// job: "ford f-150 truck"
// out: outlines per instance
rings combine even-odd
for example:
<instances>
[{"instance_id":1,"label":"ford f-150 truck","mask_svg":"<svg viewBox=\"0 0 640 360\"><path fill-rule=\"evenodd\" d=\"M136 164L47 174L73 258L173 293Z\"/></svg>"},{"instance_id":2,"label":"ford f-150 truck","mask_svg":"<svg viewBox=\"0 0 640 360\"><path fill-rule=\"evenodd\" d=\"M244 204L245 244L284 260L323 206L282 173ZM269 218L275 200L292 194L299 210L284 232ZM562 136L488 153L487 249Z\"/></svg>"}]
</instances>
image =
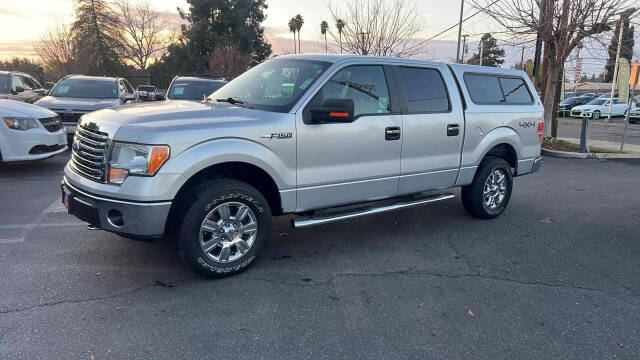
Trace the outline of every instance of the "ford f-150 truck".
<instances>
[{"instance_id":1,"label":"ford f-150 truck","mask_svg":"<svg viewBox=\"0 0 640 360\"><path fill-rule=\"evenodd\" d=\"M463 207L476 218L490 219L503 213L513 192L513 177L535 172L542 164L543 108L530 80L523 71L392 58L332 55L297 55L272 58L246 72L200 102L178 100L105 109L82 116L72 145L72 157L65 168L62 184L62 200L72 214L96 228L135 238L150 238L173 234L185 263L206 276L221 277L239 273L255 263L272 232L272 216L291 214L293 227L297 228L442 201L455 197L444 189L460 188Z\"/></svg>"}]
</instances>

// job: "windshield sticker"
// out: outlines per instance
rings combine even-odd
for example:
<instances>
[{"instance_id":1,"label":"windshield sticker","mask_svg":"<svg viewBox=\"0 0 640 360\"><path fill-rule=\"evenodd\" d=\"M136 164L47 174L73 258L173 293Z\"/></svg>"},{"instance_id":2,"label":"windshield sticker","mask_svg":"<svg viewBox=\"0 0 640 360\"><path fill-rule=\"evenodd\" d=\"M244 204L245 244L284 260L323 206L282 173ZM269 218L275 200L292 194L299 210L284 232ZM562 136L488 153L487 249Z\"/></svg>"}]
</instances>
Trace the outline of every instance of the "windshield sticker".
<instances>
[{"instance_id":1,"label":"windshield sticker","mask_svg":"<svg viewBox=\"0 0 640 360\"><path fill-rule=\"evenodd\" d=\"M310 85L313 80L312 78L310 78L306 79L300 86L300 89L305 89Z\"/></svg>"},{"instance_id":2,"label":"windshield sticker","mask_svg":"<svg viewBox=\"0 0 640 360\"><path fill-rule=\"evenodd\" d=\"M173 94L176 95L183 95L184 93L184 88L182 87L178 87L174 88Z\"/></svg>"},{"instance_id":3,"label":"windshield sticker","mask_svg":"<svg viewBox=\"0 0 640 360\"><path fill-rule=\"evenodd\" d=\"M56 89L56 93L61 94L65 94L69 92L70 86L66 85L61 85Z\"/></svg>"}]
</instances>

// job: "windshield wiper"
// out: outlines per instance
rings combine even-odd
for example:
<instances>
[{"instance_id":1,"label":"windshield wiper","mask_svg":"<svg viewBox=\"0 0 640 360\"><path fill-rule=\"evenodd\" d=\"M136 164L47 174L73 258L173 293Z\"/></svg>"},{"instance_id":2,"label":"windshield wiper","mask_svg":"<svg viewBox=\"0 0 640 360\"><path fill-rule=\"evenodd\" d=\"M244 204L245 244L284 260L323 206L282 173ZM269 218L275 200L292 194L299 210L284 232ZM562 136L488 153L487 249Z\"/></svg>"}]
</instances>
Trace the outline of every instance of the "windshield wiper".
<instances>
[{"instance_id":1,"label":"windshield wiper","mask_svg":"<svg viewBox=\"0 0 640 360\"><path fill-rule=\"evenodd\" d=\"M229 103L233 105L239 105L246 108L251 108L251 107L247 105L244 101L237 97L231 97L227 98L220 98L215 100L218 102L225 102Z\"/></svg>"}]
</instances>

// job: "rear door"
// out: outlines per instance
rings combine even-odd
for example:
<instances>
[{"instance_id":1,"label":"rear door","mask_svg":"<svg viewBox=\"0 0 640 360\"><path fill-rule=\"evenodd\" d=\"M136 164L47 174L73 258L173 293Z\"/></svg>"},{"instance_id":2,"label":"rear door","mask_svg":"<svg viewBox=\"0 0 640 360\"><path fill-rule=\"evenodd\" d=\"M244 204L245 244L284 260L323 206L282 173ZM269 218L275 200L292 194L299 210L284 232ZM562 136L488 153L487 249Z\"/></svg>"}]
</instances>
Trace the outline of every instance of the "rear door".
<instances>
[{"instance_id":1,"label":"rear door","mask_svg":"<svg viewBox=\"0 0 640 360\"><path fill-rule=\"evenodd\" d=\"M401 159L401 170L398 195L407 194L442 188L449 188L455 184L458 173L465 128L463 108L455 80L446 65L422 66L410 65L394 67L395 77L398 81L403 124L403 141Z\"/></svg>"}]
</instances>

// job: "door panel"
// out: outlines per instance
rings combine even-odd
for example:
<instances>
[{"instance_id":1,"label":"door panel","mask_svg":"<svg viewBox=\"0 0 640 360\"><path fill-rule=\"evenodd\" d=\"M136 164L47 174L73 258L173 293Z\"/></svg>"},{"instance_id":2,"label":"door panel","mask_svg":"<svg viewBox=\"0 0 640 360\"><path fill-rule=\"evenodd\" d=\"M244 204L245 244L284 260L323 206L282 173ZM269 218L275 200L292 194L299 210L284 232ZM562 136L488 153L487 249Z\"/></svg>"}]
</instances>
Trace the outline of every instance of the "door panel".
<instances>
[{"instance_id":1,"label":"door panel","mask_svg":"<svg viewBox=\"0 0 640 360\"><path fill-rule=\"evenodd\" d=\"M442 188L452 187L455 183L459 170L461 149L465 132L464 116L461 102L454 79L446 67L409 67L397 66L395 72L400 87L403 124L403 143L398 194L407 194Z\"/></svg>"},{"instance_id":2,"label":"door panel","mask_svg":"<svg viewBox=\"0 0 640 360\"><path fill-rule=\"evenodd\" d=\"M389 98L389 91L382 66L358 65L337 70L315 95L297 116L297 210L302 211L380 199L396 195L400 167L401 139L385 139L386 127L402 127L402 115L392 113ZM320 105L325 99L354 99L354 121L350 123L329 123L315 124L311 122L309 107Z\"/></svg>"}]
</instances>

